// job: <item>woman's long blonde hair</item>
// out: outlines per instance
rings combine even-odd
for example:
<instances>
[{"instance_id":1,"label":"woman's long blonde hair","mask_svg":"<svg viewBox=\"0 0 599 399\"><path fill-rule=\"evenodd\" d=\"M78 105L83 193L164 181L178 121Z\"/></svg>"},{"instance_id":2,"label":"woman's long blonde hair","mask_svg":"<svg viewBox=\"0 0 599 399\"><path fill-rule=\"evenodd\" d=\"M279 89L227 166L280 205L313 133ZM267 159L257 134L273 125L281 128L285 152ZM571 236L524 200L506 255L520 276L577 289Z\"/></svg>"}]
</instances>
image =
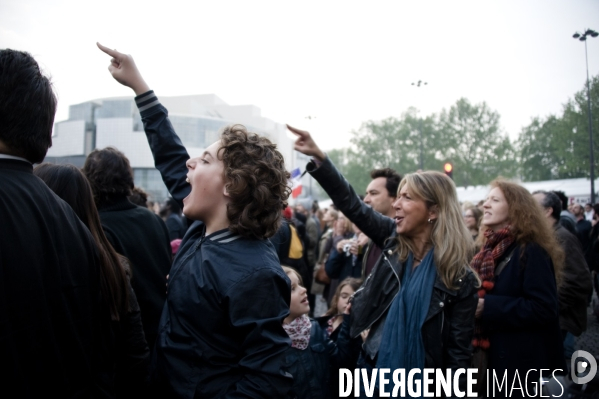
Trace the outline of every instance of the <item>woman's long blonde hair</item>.
<instances>
[{"instance_id":1,"label":"woman's long blonde hair","mask_svg":"<svg viewBox=\"0 0 599 399\"><path fill-rule=\"evenodd\" d=\"M464 222L454 183L450 178L440 172L429 171L405 175L398 188L398 194L404 186L408 187L413 197L424 201L429 210L435 207L437 213L437 217L432 226L430 241L434 247L434 258L438 273L446 286L451 289L455 289L454 283L458 278L463 277L470 268L469 263L474 253L474 241ZM409 253L414 251L414 241L409 237L398 234L397 239L397 251L401 261L407 260Z\"/></svg>"}]
</instances>

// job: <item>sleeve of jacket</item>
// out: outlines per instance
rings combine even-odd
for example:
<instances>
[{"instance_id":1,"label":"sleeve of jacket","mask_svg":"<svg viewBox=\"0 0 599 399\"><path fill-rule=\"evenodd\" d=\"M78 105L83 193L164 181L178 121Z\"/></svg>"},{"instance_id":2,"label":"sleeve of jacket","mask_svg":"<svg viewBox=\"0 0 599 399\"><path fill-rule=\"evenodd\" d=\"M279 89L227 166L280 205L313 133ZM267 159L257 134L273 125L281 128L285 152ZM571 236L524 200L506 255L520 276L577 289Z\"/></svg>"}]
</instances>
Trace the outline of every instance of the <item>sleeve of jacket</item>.
<instances>
[{"instance_id":1,"label":"sleeve of jacket","mask_svg":"<svg viewBox=\"0 0 599 399\"><path fill-rule=\"evenodd\" d=\"M230 323L243 339L241 357L239 361L239 367L245 370L243 378L237 383L234 389L225 398L285 398L291 389L293 381L291 375L285 372L282 368L284 364L284 353L291 344L290 340L282 325L283 320L289 313L289 305L291 294L289 284L282 271L278 273L268 268L264 268L256 271L242 281L232 286L225 296L228 303Z\"/></svg>"},{"instance_id":2,"label":"sleeve of jacket","mask_svg":"<svg viewBox=\"0 0 599 399\"><path fill-rule=\"evenodd\" d=\"M385 240L392 235L395 229L395 225L394 220L375 211L361 200L351 186L335 167L328 157L327 157L321 165L317 168L314 162L309 162L306 168L310 174L314 177L330 197L337 208L342 211L344 215L357 225L360 230L376 243L379 247L384 248Z\"/></svg>"},{"instance_id":3,"label":"sleeve of jacket","mask_svg":"<svg viewBox=\"0 0 599 399\"><path fill-rule=\"evenodd\" d=\"M119 357L117 363L117 391L121 397L130 397L135 396L144 390L147 381L150 352L144 334L141 318L140 310L135 293L130 283L129 277L127 277L127 285L129 293L129 310L127 315L121 323L123 336L123 346L118 349Z\"/></svg>"},{"instance_id":4,"label":"sleeve of jacket","mask_svg":"<svg viewBox=\"0 0 599 399\"><path fill-rule=\"evenodd\" d=\"M325 264L325 271L329 278L334 279L338 279L342 272L346 262L345 255L340 253L336 249L332 249L327 260Z\"/></svg>"},{"instance_id":5,"label":"sleeve of jacket","mask_svg":"<svg viewBox=\"0 0 599 399\"><path fill-rule=\"evenodd\" d=\"M338 327L340 328L336 343L332 347L330 351L332 364L332 371L337 373L340 368L354 369L355 367L361 350L362 340L361 336L352 339L350 336L350 315L345 315L342 324Z\"/></svg>"},{"instance_id":6,"label":"sleeve of jacket","mask_svg":"<svg viewBox=\"0 0 599 399\"><path fill-rule=\"evenodd\" d=\"M160 171L163 180L171 195L178 203L182 208L182 200L190 193L190 186L186 182L187 169L186 162L190 158L180 139L175 132L173 127L168 117L168 111L161 105L153 91L151 90L134 98L139 109L147 138L153 155L156 168Z\"/></svg>"},{"instance_id":7,"label":"sleeve of jacket","mask_svg":"<svg viewBox=\"0 0 599 399\"><path fill-rule=\"evenodd\" d=\"M557 237L565 252L565 262L560 286L558 292L560 311L567 311L570 306L581 303L585 303L592 290L591 276L578 239L564 228L557 229Z\"/></svg>"},{"instance_id":8,"label":"sleeve of jacket","mask_svg":"<svg viewBox=\"0 0 599 399\"><path fill-rule=\"evenodd\" d=\"M534 327L548 323L558 318L558 298L553 266L549 254L536 244L530 244L525 247L525 255L526 263L522 269L521 282L514 282L514 284L522 284L522 296L511 296L487 294L485 298L482 319L492 330L509 330L515 328ZM518 250L513 256L517 256Z\"/></svg>"},{"instance_id":9,"label":"sleeve of jacket","mask_svg":"<svg viewBox=\"0 0 599 399\"><path fill-rule=\"evenodd\" d=\"M449 324L447 330L448 334L444 342L444 362L448 368L455 372L457 369L470 367L472 354L472 348L471 344L475 325L475 313L478 302L478 297L475 285L476 281L473 273L469 273L464 279L463 295L460 295L451 306L447 307L445 322ZM459 384L462 391L466 391L467 380L465 374L461 375Z\"/></svg>"}]
</instances>

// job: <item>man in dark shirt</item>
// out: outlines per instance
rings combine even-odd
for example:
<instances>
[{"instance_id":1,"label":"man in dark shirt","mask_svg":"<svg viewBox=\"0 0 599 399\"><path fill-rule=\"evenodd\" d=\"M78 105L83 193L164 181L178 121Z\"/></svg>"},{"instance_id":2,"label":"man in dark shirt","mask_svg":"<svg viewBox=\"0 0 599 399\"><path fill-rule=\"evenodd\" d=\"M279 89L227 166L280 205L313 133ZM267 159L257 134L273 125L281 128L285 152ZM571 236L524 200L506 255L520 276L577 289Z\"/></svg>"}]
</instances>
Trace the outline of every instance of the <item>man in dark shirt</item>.
<instances>
[{"instance_id":1,"label":"man in dark shirt","mask_svg":"<svg viewBox=\"0 0 599 399\"><path fill-rule=\"evenodd\" d=\"M388 168L376 169L371 171L371 176L372 180L367 187L364 202L369 205L376 211L389 217L393 218L395 214L393 207L397 195L397 191L401 177L395 170ZM382 253L382 249L375 245L369 241L363 260L363 270L362 275L364 279L371 273Z\"/></svg>"}]
</instances>

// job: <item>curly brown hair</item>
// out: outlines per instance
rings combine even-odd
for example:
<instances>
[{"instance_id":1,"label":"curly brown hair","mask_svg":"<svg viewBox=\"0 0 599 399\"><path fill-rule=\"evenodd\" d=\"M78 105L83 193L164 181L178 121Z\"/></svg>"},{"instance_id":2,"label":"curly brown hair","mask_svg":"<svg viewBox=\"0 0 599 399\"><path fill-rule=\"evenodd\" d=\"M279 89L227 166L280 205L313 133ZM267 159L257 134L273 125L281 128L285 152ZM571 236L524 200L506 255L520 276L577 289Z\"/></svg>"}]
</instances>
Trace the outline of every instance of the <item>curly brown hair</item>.
<instances>
[{"instance_id":1,"label":"curly brown hair","mask_svg":"<svg viewBox=\"0 0 599 399\"><path fill-rule=\"evenodd\" d=\"M99 208L114 201L131 195L134 185L133 173L128 159L122 152L110 146L100 150L96 149L89 154L82 170L88 179L92 188L95 202Z\"/></svg>"},{"instance_id":2,"label":"curly brown hair","mask_svg":"<svg viewBox=\"0 0 599 399\"><path fill-rule=\"evenodd\" d=\"M564 262L564 252L562 248L558 243L551 225L549 221L542 213L542 209L529 191L521 185L514 183L502 178L498 178L490 183L490 188L499 188L503 194L508 205L508 219L516 242L523 246L529 243L536 243L548 253L551 257L557 282L560 283L561 272ZM485 241L484 234L480 234L479 239L481 244ZM481 231L487 230L483 221Z\"/></svg>"},{"instance_id":3,"label":"curly brown hair","mask_svg":"<svg viewBox=\"0 0 599 399\"><path fill-rule=\"evenodd\" d=\"M281 219L281 210L287 206L287 200L291 192L289 181L290 175L285 168L284 158L273 143L266 138L253 133L249 133L243 125L235 125L226 127L221 136L221 146L218 151L218 157L223 160L226 185L230 200L227 209L227 216L230 222L229 229L233 232L243 236L261 239L273 236L279 227Z\"/></svg>"}]
</instances>

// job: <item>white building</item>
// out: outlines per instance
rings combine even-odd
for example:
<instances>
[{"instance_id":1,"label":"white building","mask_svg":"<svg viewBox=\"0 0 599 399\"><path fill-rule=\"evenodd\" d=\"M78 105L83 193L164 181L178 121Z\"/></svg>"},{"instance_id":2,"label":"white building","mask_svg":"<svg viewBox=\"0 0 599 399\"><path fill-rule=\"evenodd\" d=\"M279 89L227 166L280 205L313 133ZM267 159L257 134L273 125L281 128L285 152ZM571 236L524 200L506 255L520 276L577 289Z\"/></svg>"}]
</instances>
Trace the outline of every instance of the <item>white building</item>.
<instances>
[{"instance_id":1,"label":"white building","mask_svg":"<svg viewBox=\"0 0 599 399\"><path fill-rule=\"evenodd\" d=\"M82 168L86 157L93 149L111 146L121 151L128 157L134 172L135 185L141 187L150 194L153 200L162 201L169 195L158 172L154 167L154 161L143 128L140 115L132 97L118 97L90 101L70 106L68 120L57 122L54 127L53 138L53 145L48 152L45 162L70 163ZM289 172L297 164L293 147L293 140L288 134L285 125L263 117L259 108L253 105L230 106L214 94L171 97L160 97L160 101L169 110L169 119L191 157L199 156L205 148L217 140L221 129L225 126L238 123L245 125L248 130L267 137L276 144L283 155Z\"/></svg>"}]
</instances>

